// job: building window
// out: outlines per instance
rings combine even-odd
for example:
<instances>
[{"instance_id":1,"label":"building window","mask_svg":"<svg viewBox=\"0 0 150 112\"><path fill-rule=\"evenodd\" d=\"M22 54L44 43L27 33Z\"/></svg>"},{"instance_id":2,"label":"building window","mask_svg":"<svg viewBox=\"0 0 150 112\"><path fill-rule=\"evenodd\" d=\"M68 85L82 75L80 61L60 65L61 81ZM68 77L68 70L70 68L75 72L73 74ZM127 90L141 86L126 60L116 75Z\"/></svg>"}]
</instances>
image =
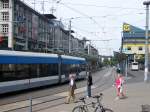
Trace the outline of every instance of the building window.
<instances>
[{"instance_id":1,"label":"building window","mask_svg":"<svg viewBox=\"0 0 150 112\"><path fill-rule=\"evenodd\" d=\"M141 47L139 47L139 51L142 51L144 49Z\"/></svg>"},{"instance_id":2,"label":"building window","mask_svg":"<svg viewBox=\"0 0 150 112\"><path fill-rule=\"evenodd\" d=\"M3 11L2 16L3 21L8 21L9 19L9 13L8 12L4 12Z\"/></svg>"},{"instance_id":3,"label":"building window","mask_svg":"<svg viewBox=\"0 0 150 112\"><path fill-rule=\"evenodd\" d=\"M127 47L127 50L131 50L131 47Z\"/></svg>"},{"instance_id":4,"label":"building window","mask_svg":"<svg viewBox=\"0 0 150 112\"><path fill-rule=\"evenodd\" d=\"M8 24L3 24L2 27L2 32L4 33L8 33Z\"/></svg>"},{"instance_id":5,"label":"building window","mask_svg":"<svg viewBox=\"0 0 150 112\"><path fill-rule=\"evenodd\" d=\"M4 0L3 2L3 6L4 10L5 8L9 8L9 1L8 0Z\"/></svg>"}]
</instances>

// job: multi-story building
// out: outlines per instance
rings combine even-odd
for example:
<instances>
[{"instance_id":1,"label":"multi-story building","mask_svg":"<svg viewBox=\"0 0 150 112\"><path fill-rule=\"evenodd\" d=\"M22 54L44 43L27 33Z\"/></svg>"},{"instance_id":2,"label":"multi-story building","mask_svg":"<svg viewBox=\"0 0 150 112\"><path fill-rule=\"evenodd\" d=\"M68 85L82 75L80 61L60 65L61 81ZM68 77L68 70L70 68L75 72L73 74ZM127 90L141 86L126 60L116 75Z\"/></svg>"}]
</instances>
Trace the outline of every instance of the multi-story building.
<instances>
[{"instance_id":1,"label":"multi-story building","mask_svg":"<svg viewBox=\"0 0 150 112\"><path fill-rule=\"evenodd\" d=\"M98 50L92 46L91 47L91 54L94 56L98 56Z\"/></svg>"},{"instance_id":2,"label":"multi-story building","mask_svg":"<svg viewBox=\"0 0 150 112\"><path fill-rule=\"evenodd\" d=\"M79 44L78 42L78 52L83 53L85 52L85 44L83 40L78 40Z\"/></svg>"},{"instance_id":3,"label":"multi-story building","mask_svg":"<svg viewBox=\"0 0 150 112\"><path fill-rule=\"evenodd\" d=\"M89 55L98 57L99 53L98 55L98 50L93 46L91 44L87 44L86 48L85 49L86 51L85 52Z\"/></svg>"},{"instance_id":4,"label":"multi-story building","mask_svg":"<svg viewBox=\"0 0 150 112\"><path fill-rule=\"evenodd\" d=\"M70 33L70 31L64 29L64 27L61 21L56 20L55 16L51 14L41 14L34 10L30 7L21 1L19 0L0 0L0 49L24 50L31 51L43 51L50 52L56 51L65 53L69 53L69 47L71 52L84 52L85 48L85 44L83 41L76 38L72 35L68 33Z\"/></svg>"},{"instance_id":5,"label":"multi-story building","mask_svg":"<svg viewBox=\"0 0 150 112\"><path fill-rule=\"evenodd\" d=\"M65 32L63 28L63 24L59 21L54 19L56 18L56 17L50 14L43 14L45 15L40 14L19 0L0 0L0 34L1 40L3 40L3 42L1 42L0 48L3 49L23 50L32 50L30 51L37 50L46 50L48 51L62 49L67 47L68 46L67 42L69 34ZM67 41L63 43L64 39L65 40ZM66 49L65 52L67 52Z\"/></svg>"},{"instance_id":6,"label":"multi-story building","mask_svg":"<svg viewBox=\"0 0 150 112\"><path fill-rule=\"evenodd\" d=\"M9 21L12 17L11 18L12 14L10 12L10 5L8 0L3 1L5 0L1 0L0 3L0 35L1 41L5 41L5 43L3 43L3 46L7 46L8 44L7 40L9 39L7 39L8 35L8 30L10 28L8 28L10 23L9 22ZM9 34L10 37L12 35L10 34ZM10 47L10 43L9 41L9 45ZM2 42L1 43L2 45Z\"/></svg>"},{"instance_id":7,"label":"multi-story building","mask_svg":"<svg viewBox=\"0 0 150 112\"><path fill-rule=\"evenodd\" d=\"M62 44L63 44L62 48L64 52L64 53L68 53L69 51L69 37L68 39L69 35L69 31L67 31L63 29L62 32Z\"/></svg>"},{"instance_id":8,"label":"multi-story building","mask_svg":"<svg viewBox=\"0 0 150 112\"><path fill-rule=\"evenodd\" d=\"M78 52L79 50L79 39L78 39L74 37L73 36L71 42L72 42L71 46L72 44L71 49L71 51L74 52Z\"/></svg>"},{"instance_id":9,"label":"multi-story building","mask_svg":"<svg viewBox=\"0 0 150 112\"><path fill-rule=\"evenodd\" d=\"M50 23L47 18L43 15L42 15L35 11L31 8L19 0L0 0L0 19L1 17L0 26L0 36L3 37L4 42L2 43L0 47L2 48L6 48L16 50L34 50L41 49L46 48L44 49L51 47L48 45L52 44L49 42L52 40L52 36L53 28L49 25ZM54 18L56 17L52 17L52 19Z\"/></svg>"},{"instance_id":10,"label":"multi-story building","mask_svg":"<svg viewBox=\"0 0 150 112\"><path fill-rule=\"evenodd\" d=\"M126 23L123 24L122 41L122 49L123 53L127 54L129 59L133 61L137 59L139 59L143 57L145 53L145 30L142 29L131 25ZM150 45L148 45L149 47L150 50ZM150 43L150 40L149 41Z\"/></svg>"}]
</instances>

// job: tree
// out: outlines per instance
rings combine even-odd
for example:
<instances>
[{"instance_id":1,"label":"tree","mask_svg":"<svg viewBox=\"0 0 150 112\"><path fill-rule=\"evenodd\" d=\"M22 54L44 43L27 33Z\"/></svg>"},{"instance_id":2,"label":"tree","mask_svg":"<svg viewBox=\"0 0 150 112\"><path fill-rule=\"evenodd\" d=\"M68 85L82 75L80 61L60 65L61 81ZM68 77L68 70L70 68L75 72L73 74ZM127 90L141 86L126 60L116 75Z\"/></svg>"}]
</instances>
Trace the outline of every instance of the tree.
<instances>
[{"instance_id":1,"label":"tree","mask_svg":"<svg viewBox=\"0 0 150 112\"><path fill-rule=\"evenodd\" d=\"M114 57L116 61L117 59L118 63L119 63L125 60L126 60L127 57L126 54L117 52L114 52Z\"/></svg>"}]
</instances>

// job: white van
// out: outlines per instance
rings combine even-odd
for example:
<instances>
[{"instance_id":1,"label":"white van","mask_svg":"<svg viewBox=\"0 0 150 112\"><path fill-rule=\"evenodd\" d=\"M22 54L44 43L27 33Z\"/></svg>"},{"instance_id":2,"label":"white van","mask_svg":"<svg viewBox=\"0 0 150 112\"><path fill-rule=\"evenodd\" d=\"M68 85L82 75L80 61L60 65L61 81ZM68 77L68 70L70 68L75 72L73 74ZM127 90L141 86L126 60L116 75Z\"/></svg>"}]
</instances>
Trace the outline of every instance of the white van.
<instances>
[{"instance_id":1,"label":"white van","mask_svg":"<svg viewBox=\"0 0 150 112\"><path fill-rule=\"evenodd\" d=\"M131 65L131 70L139 70L139 66L138 62L132 62Z\"/></svg>"}]
</instances>

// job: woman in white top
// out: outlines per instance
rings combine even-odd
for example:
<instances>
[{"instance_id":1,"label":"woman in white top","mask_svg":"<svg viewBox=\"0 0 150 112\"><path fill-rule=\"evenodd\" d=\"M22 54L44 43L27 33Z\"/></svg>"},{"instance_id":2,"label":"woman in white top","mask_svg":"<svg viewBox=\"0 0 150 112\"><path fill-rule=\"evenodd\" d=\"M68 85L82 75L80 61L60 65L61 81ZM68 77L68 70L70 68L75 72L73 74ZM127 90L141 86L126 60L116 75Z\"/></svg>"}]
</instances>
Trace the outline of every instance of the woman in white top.
<instances>
[{"instance_id":1,"label":"woman in white top","mask_svg":"<svg viewBox=\"0 0 150 112\"><path fill-rule=\"evenodd\" d=\"M74 102L75 100L75 93L74 92L76 88L75 77L76 76L74 72L72 71L71 70L69 77L70 82L69 83L69 91L67 99L65 103L67 104L70 103L71 98L72 98Z\"/></svg>"}]
</instances>

